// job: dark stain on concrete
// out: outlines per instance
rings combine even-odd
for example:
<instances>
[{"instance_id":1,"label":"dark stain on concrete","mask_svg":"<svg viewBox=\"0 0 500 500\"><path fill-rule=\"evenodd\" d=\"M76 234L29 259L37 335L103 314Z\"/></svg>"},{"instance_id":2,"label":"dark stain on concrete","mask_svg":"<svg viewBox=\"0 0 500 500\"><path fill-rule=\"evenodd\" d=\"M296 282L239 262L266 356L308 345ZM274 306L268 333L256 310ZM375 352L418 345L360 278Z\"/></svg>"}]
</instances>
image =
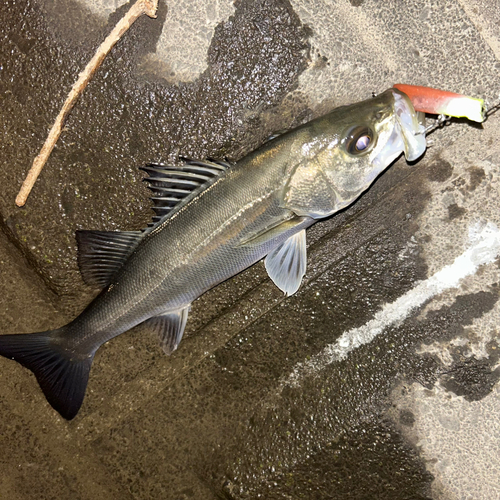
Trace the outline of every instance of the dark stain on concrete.
<instances>
[{"instance_id":1,"label":"dark stain on concrete","mask_svg":"<svg viewBox=\"0 0 500 500\"><path fill-rule=\"evenodd\" d=\"M491 286L489 290L470 294L459 295L453 305L448 308L443 308L429 313L425 322L428 327L432 326L433 331L440 332L439 337L444 340L450 340L455 337L461 335L466 335L465 331L465 327L471 324L474 319L479 318L491 310L499 299L499 286Z\"/></svg>"},{"instance_id":2,"label":"dark stain on concrete","mask_svg":"<svg viewBox=\"0 0 500 500\"><path fill-rule=\"evenodd\" d=\"M435 182L443 182L449 179L453 172L453 167L448 161L438 157L428 165L428 177L430 181Z\"/></svg>"},{"instance_id":3,"label":"dark stain on concrete","mask_svg":"<svg viewBox=\"0 0 500 500\"><path fill-rule=\"evenodd\" d=\"M475 190L482 182L486 177L486 175L483 168L479 167L472 167L468 170L470 177L470 179L468 189L471 192Z\"/></svg>"},{"instance_id":4,"label":"dark stain on concrete","mask_svg":"<svg viewBox=\"0 0 500 500\"><path fill-rule=\"evenodd\" d=\"M500 377L500 370L492 369L498 358L494 355L484 360L478 360L466 354L468 346L447 346L455 359L452 368L444 366L436 357L426 354L419 357L429 368L426 374L419 369L411 373L406 374L410 380L414 380L429 388L439 379L444 387L458 395L462 395L472 401L481 399L491 392L494 385ZM459 337L466 338L470 335L466 327L472 323L473 319L479 318L492 309L498 300L499 296L497 287L492 287L490 291L483 291L473 294L458 296L453 305L429 313L425 321L415 326L421 331L422 342L425 343L437 340L443 342Z\"/></svg>"},{"instance_id":5,"label":"dark stain on concrete","mask_svg":"<svg viewBox=\"0 0 500 500\"><path fill-rule=\"evenodd\" d=\"M364 0L349 0L352 6L356 7L360 7L364 2Z\"/></svg>"},{"instance_id":6,"label":"dark stain on concrete","mask_svg":"<svg viewBox=\"0 0 500 500\"><path fill-rule=\"evenodd\" d=\"M495 385L500 379L500 368L492 370L491 359L476 359L473 355L463 360L456 361L440 378L441 385L446 389L458 396L462 396L468 401L476 401L480 400L489 394Z\"/></svg>"},{"instance_id":7,"label":"dark stain on concrete","mask_svg":"<svg viewBox=\"0 0 500 500\"><path fill-rule=\"evenodd\" d=\"M455 203L448 206L448 218L450 221L452 220L460 217L466 213L466 209L462 207L460 207Z\"/></svg>"},{"instance_id":8,"label":"dark stain on concrete","mask_svg":"<svg viewBox=\"0 0 500 500\"><path fill-rule=\"evenodd\" d=\"M400 325L391 327L373 342L351 352L347 359L331 365L315 376L303 379L297 388L284 388L280 399L273 398L269 405L240 400L250 417L247 423L227 434L223 456L215 452L213 464L222 464L230 458L225 474L216 473L216 483L227 498L291 498L299 497L299 492L307 498L430 498L431 475L426 472L424 463L417 460L417 452L385 421L384 414L391 405L390 394L395 385L402 380L416 381L431 389L446 368L430 354L416 355L415 351L423 342L446 341L464 333L464 327L490 310L498 300L498 292L491 291L459 296L453 305L429 313L425 320L418 320L419 310ZM344 287L333 286L331 298L324 295L325 282L338 283L343 268L337 264L320 278L323 294L313 309L306 306L308 301L315 301L315 284L310 285L305 293L286 302L286 336L273 337L273 324L283 331L283 319L270 318L233 340L240 346L227 349L234 361L226 357L221 375L227 380L218 382L227 387L228 378L233 380L232 389L251 398L256 384L274 385L272 381L280 377L280 372L270 353L279 353L275 340L286 350L286 361L280 360L279 367L295 357L293 351L310 349L306 339L310 334L315 337L314 348L329 341L322 338L316 324L332 324L332 333L347 330L359 316L356 293L347 294L352 305L351 314L343 311L341 298L347 291ZM472 398L484 397L496 382L498 374L483 364L462 362L455 376L453 388ZM368 294L359 296L366 306L374 299L368 282L379 274L368 267L362 274L371 277L362 287ZM402 412L399 417L399 425L410 427L415 423L412 412ZM256 367L250 372L241 370L244 361ZM397 272L397 264L393 261L383 263ZM353 255L348 258L351 270L356 269ZM331 311L321 303L336 305ZM306 318L309 326L301 325L301 318ZM288 307L301 313L294 316ZM373 261L364 255L364 263ZM266 340L257 341L257 333ZM389 461L382 460L380 456L391 457ZM258 356L251 355L257 346ZM356 287L354 283L350 289L355 293Z\"/></svg>"},{"instance_id":9,"label":"dark stain on concrete","mask_svg":"<svg viewBox=\"0 0 500 500\"><path fill-rule=\"evenodd\" d=\"M467 182L465 178L461 176L452 181L451 183L453 187L450 186L451 189L455 189L459 190L460 193L465 194L467 191Z\"/></svg>"},{"instance_id":10,"label":"dark stain on concrete","mask_svg":"<svg viewBox=\"0 0 500 500\"><path fill-rule=\"evenodd\" d=\"M99 43L95 43L99 38L103 39L110 30L106 29L106 23L104 18L96 16L91 10L81 3L64 0L48 0L43 2L27 2L28 6L33 9L39 11L43 25L39 27L54 39L57 39L59 44L69 49L73 49L77 46L77 52L76 57L84 57L84 51L94 51ZM19 35L22 36L27 32L23 30ZM39 39L34 38L37 42L38 45Z\"/></svg>"},{"instance_id":11,"label":"dark stain on concrete","mask_svg":"<svg viewBox=\"0 0 500 500\"><path fill-rule=\"evenodd\" d=\"M419 458L417 452L406 444L389 422L367 422L355 430L347 431L333 441L320 446L309 458L292 470L281 475L273 480L274 488L269 487L264 498L275 499L304 498L316 500L337 499L348 500L381 499L396 499L427 500L431 499L429 485L433 478ZM244 498L258 498L235 493L235 486L227 480L222 489L225 495L220 497L233 500ZM364 432L371 437L369 441L363 438Z\"/></svg>"},{"instance_id":12,"label":"dark stain on concrete","mask_svg":"<svg viewBox=\"0 0 500 500\"><path fill-rule=\"evenodd\" d=\"M415 421L415 417L413 413L410 410L404 409L400 411L399 418L399 423L402 425L409 427L413 427Z\"/></svg>"}]
</instances>

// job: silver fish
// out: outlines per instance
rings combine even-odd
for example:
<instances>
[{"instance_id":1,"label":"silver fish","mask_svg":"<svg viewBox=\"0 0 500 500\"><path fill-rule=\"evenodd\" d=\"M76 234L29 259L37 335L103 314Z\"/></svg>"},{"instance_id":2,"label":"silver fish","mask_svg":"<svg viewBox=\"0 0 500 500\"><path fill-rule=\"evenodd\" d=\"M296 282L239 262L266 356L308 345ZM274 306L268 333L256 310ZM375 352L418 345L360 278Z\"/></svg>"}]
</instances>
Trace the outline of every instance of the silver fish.
<instances>
[{"instance_id":1,"label":"silver fish","mask_svg":"<svg viewBox=\"0 0 500 500\"><path fill-rule=\"evenodd\" d=\"M402 152L410 162L420 157L426 148L425 135L418 115L407 97L395 89L390 90L364 102L338 108L328 114L273 139L232 166L216 161L188 161L182 166L149 165L143 168L150 176L146 178L153 193L156 215L149 227L142 231L115 232L77 231L80 270L87 283L101 287L102 291L76 319L59 329L38 333L0 336L0 354L15 360L33 371L49 403L66 419L72 419L78 412L83 401L92 362L96 351L103 343L145 321L158 334L164 351L169 354L177 348L182 337L191 303L206 291L264 258L266 268L272 280L287 296L296 293L306 269L306 228L318 220L329 216L354 202Z\"/></svg>"}]
</instances>

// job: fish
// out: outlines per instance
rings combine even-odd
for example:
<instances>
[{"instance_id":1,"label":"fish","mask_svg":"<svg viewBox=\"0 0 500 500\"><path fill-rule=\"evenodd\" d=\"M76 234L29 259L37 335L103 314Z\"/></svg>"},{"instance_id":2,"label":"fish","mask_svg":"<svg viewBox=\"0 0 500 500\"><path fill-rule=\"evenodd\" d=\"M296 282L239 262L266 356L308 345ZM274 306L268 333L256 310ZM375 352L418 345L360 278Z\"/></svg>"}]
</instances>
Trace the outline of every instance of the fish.
<instances>
[{"instance_id":1,"label":"fish","mask_svg":"<svg viewBox=\"0 0 500 500\"><path fill-rule=\"evenodd\" d=\"M143 167L154 205L155 216L150 224L142 231L77 231L78 262L84 281L102 290L82 313L67 325L46 332L0 335L0 355L16 361L33 372L48 402L66 420L74 419L82 405L94 356L102 344L140 324L157 334L163 351L169 355L177 348L182 338L191 304L203 293L263 259L271 280L289 297L298 290L306 270L306 229L317 221L329 217L353 203L402 152L408 161L416 161L426 150L426 140L421 116L404 93L392 88L368 100L337 108L325 115L273 138L234 164L216 160L201 161L186 159L182 165L149 164Z\"/></svg>"}]
</instances>

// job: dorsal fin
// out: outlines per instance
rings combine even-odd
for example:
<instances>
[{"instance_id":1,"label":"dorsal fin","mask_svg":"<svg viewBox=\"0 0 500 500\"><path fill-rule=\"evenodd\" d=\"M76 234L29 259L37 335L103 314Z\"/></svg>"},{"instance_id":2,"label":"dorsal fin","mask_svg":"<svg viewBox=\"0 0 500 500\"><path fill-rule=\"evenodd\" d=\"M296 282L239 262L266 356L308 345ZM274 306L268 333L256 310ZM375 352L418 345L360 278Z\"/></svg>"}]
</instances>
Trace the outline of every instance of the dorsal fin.
<instances>
[{"instance_id":1,"label":"dorsal fin","mask_svg":"<svg viewBox=\"0 0 500 500\"><path fill-rule=\"evenodd\" d=\"M153 194L151 198L154 203L153 209L156 213L150 226L149 230L154 228L217 180L230 166L228 162L217 160L203 161L181 158L186 162L180 166L157 164L149 164L140 168L149 175L144 180Z\"/></svg>"},{"instance_id":2,"label":"dorsal fin","mask_svg":"<svg viewBox=\"0 0 500 500\"><path fill-rule=\"evenodd\" d=\"M183 158L186 164L180 166L151 164L140 168L149 174L144 180L149 183L149 188L153 193L154 210L156 214L149 226L142 231L77 231L76 235L78 246L78 262L83 279L87 284L103 288L109 284L115 275L138 245L142 238L196 196L217 180L231 165L224 161L216 160L204 161L192 160Z\"/></svg>"},{"instance_id":3,"label":"dorsal fin","mask_svg":"<svg viewBox=\"0 0 500 500\"><path fill-rule=\"evenodd\" d=\"M122 266L136 247L142 238L144 233L140 231L97 231L77 230L76 235L78 247L78 263L82 277L88 285L104 288L112 281L113 277Z\"/></svg>"}]
</instances>

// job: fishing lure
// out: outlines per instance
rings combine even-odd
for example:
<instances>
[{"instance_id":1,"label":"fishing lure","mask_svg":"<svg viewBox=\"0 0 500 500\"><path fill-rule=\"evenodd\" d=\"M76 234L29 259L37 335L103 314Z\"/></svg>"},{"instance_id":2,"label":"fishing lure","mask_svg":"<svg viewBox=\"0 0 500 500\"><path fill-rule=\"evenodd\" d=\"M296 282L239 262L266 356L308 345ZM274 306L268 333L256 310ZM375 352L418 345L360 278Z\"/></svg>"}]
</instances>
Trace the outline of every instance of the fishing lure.
<instances>
[{"instance_id":1,"label":"fishing lure","mask_svg":"<svg viewBox=\"0 0 500 500\"><path fill-rule=\"evenodd\" d=\"M484 100L470 97L455 93L427 87L403 84L397 84L393 87L406 94L412 103L416 111L439 115L444 115L450 117L462 118L463 117L476 122L483 122L486 118L487 111L485 105Z\"/></svg>"}]
</instances>

